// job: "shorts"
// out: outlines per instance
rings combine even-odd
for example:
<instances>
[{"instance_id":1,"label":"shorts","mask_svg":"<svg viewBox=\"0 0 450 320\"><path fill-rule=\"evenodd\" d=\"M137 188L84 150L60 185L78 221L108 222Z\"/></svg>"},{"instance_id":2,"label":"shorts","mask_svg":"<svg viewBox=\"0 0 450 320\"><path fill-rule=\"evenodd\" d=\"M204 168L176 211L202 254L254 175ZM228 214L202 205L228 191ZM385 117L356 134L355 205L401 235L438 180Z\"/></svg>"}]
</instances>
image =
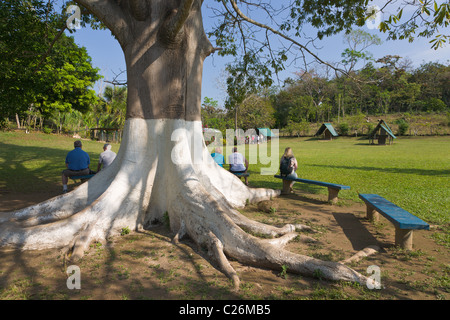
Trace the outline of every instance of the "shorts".
<instances>
[{"instance_id":1,"label":"shorts","mask_svg":"<svg viewBox=\"0 0 450 320\"><path fill-rule=\"evenodd\" d=\"M298 177L295 171L293 171L293 172L286 176L286 177L291 178L298 178Z\"/></svg>"},{"instance_id":2,"label":"shorts","mask_svg":"<svg viewBox=\"0 0 450 320\"><path fill-rule=\"evenodd\" d=\"M89 175L90 173L90 169L88 168L85 169L76 171L74 170L66 169L62 171L62 174L66 176L66 177L77 176Z\"/></svg>"}]
</instances>

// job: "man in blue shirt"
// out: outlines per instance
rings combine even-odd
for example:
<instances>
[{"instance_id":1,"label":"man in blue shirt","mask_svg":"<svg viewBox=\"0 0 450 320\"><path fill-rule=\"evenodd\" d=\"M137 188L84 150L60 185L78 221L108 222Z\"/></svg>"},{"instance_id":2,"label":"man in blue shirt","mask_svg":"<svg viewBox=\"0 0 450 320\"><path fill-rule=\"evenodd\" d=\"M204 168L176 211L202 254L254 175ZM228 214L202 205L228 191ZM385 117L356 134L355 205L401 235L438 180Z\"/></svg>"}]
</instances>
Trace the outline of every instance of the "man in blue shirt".
<instances>
[{"instance_id":1,"label":"man in blue shirt","mask_svg":"<svg viewBox=\"0 0 450 320\"><path fill-rule=\"evenodd\" d=\"M78 140L74 142L74 150L70 151L67 155L65 161L67 169L62 172L63 193L67 192L68 177L75 176L79 176L88 175L90 172L89 166L90 164L90 160L89 156L86 152L82 150L82 142Z\"/></svg>"}]
</instances>

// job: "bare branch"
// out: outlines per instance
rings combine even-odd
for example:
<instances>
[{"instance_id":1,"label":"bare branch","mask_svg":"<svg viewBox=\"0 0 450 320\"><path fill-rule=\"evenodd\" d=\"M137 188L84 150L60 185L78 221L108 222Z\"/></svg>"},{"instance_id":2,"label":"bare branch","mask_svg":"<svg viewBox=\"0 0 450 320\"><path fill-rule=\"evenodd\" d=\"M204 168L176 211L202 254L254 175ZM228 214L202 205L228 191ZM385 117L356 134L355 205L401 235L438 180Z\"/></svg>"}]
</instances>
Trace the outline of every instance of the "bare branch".
<instances>
[{"instance_id":1,"label":"bare branch","mask_svg":"<svg viewBox=\"0 0 450 320\"><path fill-rule=\"evenodd\" d=\"M264 24L258 22L246 16L238 7L234 0L229 0L233 8L237 15L247 22L256 26L267 30L296 45L300 50L305 51L313 57L318 62L329 67L346 75L348 75L346 71L336 67L323 60L311 51L305 46L300 43L294 39ZM225 6L225 0L224 1L223 0Z\"/></svg>"},{"instance_id":2,"label":"bare branch","mask_svg":"<svg viewBox=\"0 0 450 320\"><path fill-rule=\"evenodd\" d=\"M106 83L109 83L115 86L126 86L128 82L127 81L119 80L118 79L122 74L126 73L126 70L122 70L117 74L116 75L113 71L114 75L114 76L113 80L109 81L110 80L105 80Z\"/></svg>"}]
</instances>

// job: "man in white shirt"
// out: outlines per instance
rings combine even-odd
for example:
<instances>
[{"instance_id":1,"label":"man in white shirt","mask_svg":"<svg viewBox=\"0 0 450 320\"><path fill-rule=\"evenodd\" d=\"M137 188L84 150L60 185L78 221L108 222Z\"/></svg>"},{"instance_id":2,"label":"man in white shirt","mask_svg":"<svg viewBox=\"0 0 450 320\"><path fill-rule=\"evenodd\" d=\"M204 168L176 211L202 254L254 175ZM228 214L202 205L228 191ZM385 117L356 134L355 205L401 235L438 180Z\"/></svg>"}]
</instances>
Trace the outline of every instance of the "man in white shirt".
<instances>
[{"instance_id":1,"label":"man in white shirt","mask_svg":"<svg viewBox=\"0 0 450 320\"><path fill-rule=\"evenodd\" d=\"M228 163L230 164L230 172L235 173L246 173L249 165L247 160L242 154L237 152L237 147L233 147L233 153L229 155L229 159ZM248 179L249 178L245 177L245 182L247 186L248 184Z\"/></svg>"},{"instance_id":2,"label":"man in white shirt","mask_svg":"<svg viewBox=\"0 0 450 320\"><path fill-rule=\"evenodd\" d=\"M104 152L103 152L100 154L98 166L97 171L98 173L101 169L102 164L103 165L103 169L107 168L114 160L116 156L116 153L112 151L111 150L111 145L109 144L105 144L103 148Z\"/></svg>"}]
</instances>

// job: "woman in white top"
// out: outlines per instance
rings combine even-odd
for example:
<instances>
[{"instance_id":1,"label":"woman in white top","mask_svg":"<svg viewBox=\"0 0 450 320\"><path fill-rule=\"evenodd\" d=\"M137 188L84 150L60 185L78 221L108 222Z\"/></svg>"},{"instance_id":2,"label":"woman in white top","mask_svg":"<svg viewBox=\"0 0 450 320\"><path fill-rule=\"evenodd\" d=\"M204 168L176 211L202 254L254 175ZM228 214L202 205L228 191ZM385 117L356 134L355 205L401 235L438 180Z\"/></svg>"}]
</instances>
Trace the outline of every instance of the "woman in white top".
<instances>
[{"instance_id":1,"label":"woman in white top","mask_svg":"<svg viewBox=\"0 0 450 320\"><path fill-rule=\"evenodd\" d=\"M248 169L248 165L249 165L247 160L242 154L237 152L237 147L233 147L233 153L229 155L229 159L228 163L230 164L230 168L229 171L233 173L246 173ZM248 184L248 179L249 178L245 177L245 182L247 186Z\"/></svg>"}]
</instances>

